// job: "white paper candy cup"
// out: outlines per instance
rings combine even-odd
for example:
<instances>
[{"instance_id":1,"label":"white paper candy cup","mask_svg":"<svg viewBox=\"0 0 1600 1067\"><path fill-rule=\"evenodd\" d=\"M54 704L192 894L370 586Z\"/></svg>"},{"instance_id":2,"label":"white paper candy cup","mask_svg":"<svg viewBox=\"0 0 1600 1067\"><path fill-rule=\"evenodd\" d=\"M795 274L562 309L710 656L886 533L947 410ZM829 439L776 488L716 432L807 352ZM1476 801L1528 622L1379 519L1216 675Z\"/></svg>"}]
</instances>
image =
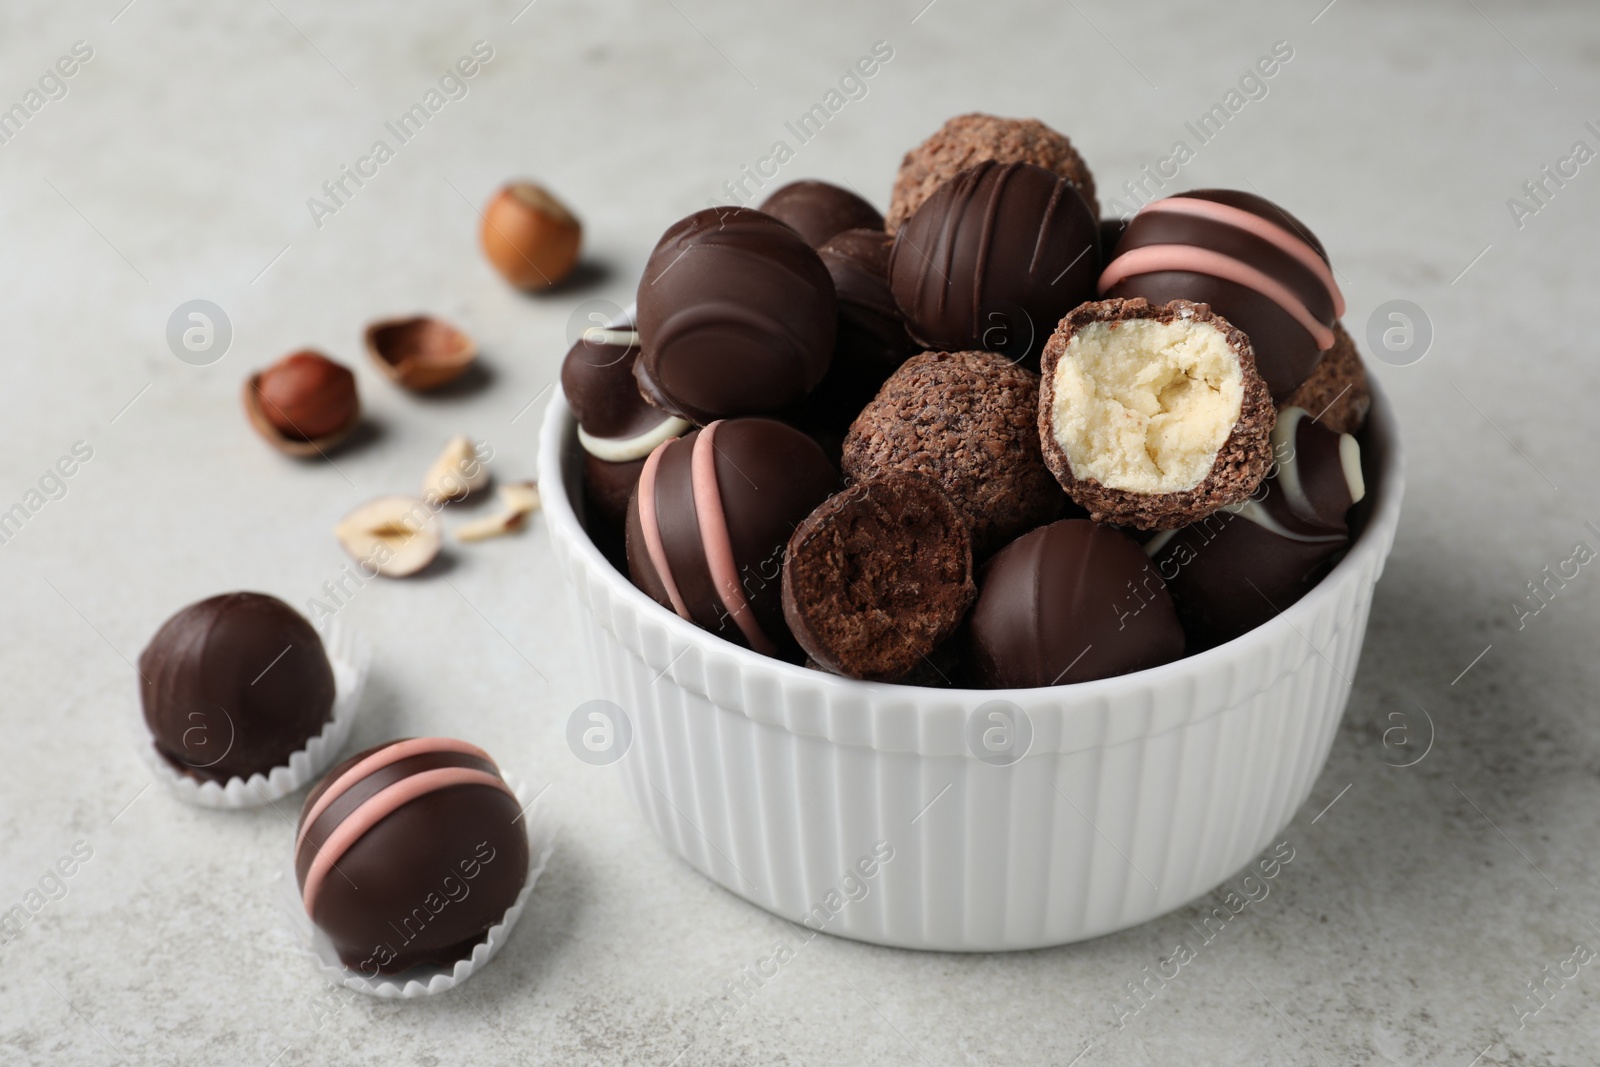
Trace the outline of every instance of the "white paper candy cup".
<instances>
[{"instance_id":1,"label":"white paper candy cup","mask_svg":"<svg viewBox=\"0 0 1600 1067\"><path fill-rule=\"evenodd\" d=\"M233 777L225 783L197 779L178 770L156 750L142 716L137 715L141 757L154 776L177 799L196 806L218 809L240 809L264 805L279 800L312 782L333 763L347 741L358 714L371 660L371 648L364 640L334 620L321 637L334 674L336 693L331 718L322 732L289 757L287 763L274 768L269 772L252 774L248 779Z\"/></svg>"},{"instance_id":2,"label":"white paper candy cup","mask_svg":"<svg viewBox=\"0 0 1600 1067\"><path fill-rule=\"evenodd\" d=\"M506 943L554 849L555 837L548 815L548 805L536 803L538 794L530 794L524 784L507 776L507 782L525 812L521 818L529 836L529 868L525 883L514 902L466 958L449 967L425 966L375 979L343 965L330 938L313 924L302 903L292 859L286 870L274 877L280 888L280 901L296 944L310 957L319 972L332 984L380 998L405 999L437 995L454 988L487 964Z\"/></svg>"}]
</instances>

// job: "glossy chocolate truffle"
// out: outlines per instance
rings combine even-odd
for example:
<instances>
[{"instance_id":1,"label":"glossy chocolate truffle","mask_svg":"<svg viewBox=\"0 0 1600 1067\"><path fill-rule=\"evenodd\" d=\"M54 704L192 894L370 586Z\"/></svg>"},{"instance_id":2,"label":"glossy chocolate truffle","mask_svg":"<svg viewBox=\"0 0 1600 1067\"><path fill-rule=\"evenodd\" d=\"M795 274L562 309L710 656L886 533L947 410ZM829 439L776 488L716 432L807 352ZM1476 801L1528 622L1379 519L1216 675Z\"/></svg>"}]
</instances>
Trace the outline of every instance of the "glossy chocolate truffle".
<instances>
[{"instance_id":1,"label":"glossy chocolate truffle","mask_svg":"<svg viewBox=\"0 0 1600 1067\"><path fill-rule=\"evenodd\" d=\"M1085 520L1066 519L1035 530L1008 545L981 570L977 600L968 627L972 673L979 685L992 688L1024 688L1068 684L1119 675L1169 662L1184 655L1185 637L1168 590L1138 544L1117 530Z\"/></svg>"},{"instance_id":2,"label":"glossy chocolate truffle","mask_svg":"<svg viewBox=\"0 0 1600 1067\"><path fill-rule=\"evenodd\" d=\"M1179 527L1250 496L1266 474L1272 460L1270 434L1276 414L1245 335L1206 306L1177 301L1158 307L1138 298L1085 303L1066 316L1045 347L1038 427L1046 463L1069 495L1096 520L1147 529Z\"/></svg>"},{"instance_id":3,"label":"glossy chocolate truffle","mask_svg":"<svg viewBox=\"0 0 1600 1067\"><path fill-rule=\"evenodd\" d=\"M297 828L294 862L303 905L310 918L332 941L344 966L371 978L424 966L448 967L469 956L518 898L529 869L529 843L520 805L492 759L478 747L445 737L394 740L352 756L330 771L307 796Z\"/></svg>"},{"instance_id":4,"label":"glossy chocolate truffle","mask_svg":"<svg viewBox=\"0 0 1600 1067\"><path fill-rule=\"evenodd\" d=\"M689 431L691 424L644 401L634 375L634 364L640 351L637 333L629 326L589 329L568 352L561 369L561 387L579 425L578 440L584 452L585 484L589 500L606 519L620 524L645 457L663 441Z\"/></svg>"},{"instance_id":5,"label":"glossy chocolate truffle","mask_svg":"<svg viewBox=\"0 0 1600 1067\"><path fill-rule=\"evenodd\" d=\"M718 421L658 447L647 460L627 513L627 560L633 583L665 607L706 630L765 654L798 659L792 638L784 624L780 581L785 546L792 532L838 485L838 475L818 444L802 432L773 419L749 418Z\"/></svg>"},{"instance_id":6,"label":"glossy chocolate truffle","mask_svg":"<svg viewBox=\"0 0 1600 1067\"><path fill-rule=\"evenodd\" d=\"M1365 494L1359 447L1354 437L1324 429L1302 409L1288 408L1280 416L1273 435L1276 472L1262 484L1253 498L1179 530L1163 532L1145 544L1145 551L1170 587L1193 647L1210 647L1251 630L1293 604L1318 582L1332 560L1349 544L1347 513Z\"/></svg>"},{"instance_id":7,"label":"glossy chocolate truffle","mask_svg":"<svg viewBox=\"0 0 1600 1067\"><path fill-rule=\"evenodd\" d=\"M1309 375L1320 356L1334 344L1333 326L1344 310L1344 301L1322 246L1303 224L1263 197L1231 190L1199 190L1151 202L1135 215L1099 279L1098 292L1105 297L1142 297L1157 305L1179 298L1207 304L1250 337L1260 371L1276 399L1282 402Z\"/></svg>"},{"instance_id":8,"label":"glossy chocolate truffle","mask_svg":"<svg viewBox=\"0 0 1600 1067\"><path fill-rule=\"evenodd\" d=\"M1040 349L1063 315L1092 296L1099 268L1097 220L1065 178L1031 164L985 162L963 172L939 188L905 223L896 238L889 264L890 288L912 338L931 350L985 350L1036 367Z\"/></svg>"},{"instance_id":9,"label":"glossy chocolate truffle","mask_svg":"<svg viewBox=\"0 0 1600 1067\"><path fill-rule=\"evenodd\" d=\"M1066 499L1042 459L1037 422L1039 377L997 355L984 352L931 352L915 356L899 368L852 424L844 442L843 471L853 483L897 470L933 478L971 524L975 557L983 559L1016 536L1059 515Z\"/></svg>"},{"instance_id":10,"label":"glossy chocolate truffle","mask_svg":"<svg viewBox=\"0 0 1600 1067\"><path fill-rule=\"evenodd\" d=\"M288 763L290 755L303 748L330 721L335 695L334 675L320 638L308 621L281 600L263 594L242 592L215 596L186 607L164 623L141 654L138 667L144 718L158 752L176 769L197 778L221 782L267 772Z\"/></svg>"},{"instance_id":11,"label":"glossy chocolate truffle","mask_svg":"<svg viewBox=\"0 0 1600 1067\"><path fill-rule=\"evenodd\" d=\"M1371 393L1364 364L1353 339L1339 322L1334 322L1334 344L1318 361L1311 373L1279 407L1302 407L1321 425L1334 432L1356 434L1363 427L1371 406Z\"/></svg>"},{"instance_id":12,"label":"glossy chocolate truffle","mask_svg":"<svg viewBox=\"0 0 1600 1067\"><path fill-rule=\"evenodd\" d=\"M830 364L836 331L836 302L832 280L818 255L788 226L767 215L744 208L712 208L695 213L667 229L648 261L639 287L637 323L643 349L634 367L641 391L657 407L702 425L723 417L779 412L803 400L821 381Z\"/></svg>"},{"instance_id":13,"label":"glossy chocolate truffle","mask_svg":"<svg viewBox=\"0 0 1600 1067\"><path fill-rule=\"evenodd\" d=\"M901 681L921 667L937 671L930 657L955 631L975 597L970 540L966 520L931 479L895 472L856 484L826 500L798 527L788 544L782 579L783 605L789 627L811 660L828 671L863 680Z\"/></svg>"},{"instance_id":14,"label":"glossy chocolate truffle","mask_svg":"<svg viewBox=\"0 0 1600 1067\"><path fill-rule=\"evenodd\" d=\"M823 181L801 180L782 186L761 203L758 210L778 219L791 227L813 248L818 248L841 231L858 228L869 228L881 231L884 223L883 215L868 202L854 192Z\"/></svg>"},{"instance_id":15,"label":"glossy chocolate truffle","mask_svg":"<svg viewBox=\"0 0 1600 1067\"><path fill-rule=\"evenodd\" d=\"M1069 180L1093 212L1098 215L1094 181L1087 166L1068 138L1035 119L1014 119L974 113L953 117L924 142L906 154L896 178L886 223L887 230L893 234L939 187L963 171L990 159L1001 163L1022 162L1040 166Z\"/></svg>"}]
</instances>

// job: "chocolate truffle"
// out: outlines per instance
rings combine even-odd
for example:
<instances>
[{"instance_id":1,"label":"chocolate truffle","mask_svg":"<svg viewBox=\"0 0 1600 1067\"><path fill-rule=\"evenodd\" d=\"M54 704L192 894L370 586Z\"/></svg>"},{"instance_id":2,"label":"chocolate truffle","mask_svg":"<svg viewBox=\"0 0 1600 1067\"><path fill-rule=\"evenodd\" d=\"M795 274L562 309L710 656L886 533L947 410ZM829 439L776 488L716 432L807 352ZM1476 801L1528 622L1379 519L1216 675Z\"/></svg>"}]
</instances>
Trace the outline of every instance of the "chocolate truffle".
<instances>
[{"instance_id":1,"label":"chocolate truffle","mask_svg":"<svg viewBox=\"0 0 1600 1067\"><path fill-rule=\"evenodd\" d=\"M1073 500L1088 510L1094 520L1151 529L1180 527L1250 495L1265 476L1272 459L1270 436L1276 413L1245 335L1208 307L1179 300L1158 307L1138 298L1086 303L1064 318L1045 348L1038 427L1046 463Z\"/></svg>"},{"instance_id":2,"label":"chocolate truffle","mask_svg":"<svg viewBox=\"0 0 1600 1067\"><path fill-rule=\"evenodd\" d=\"M1099 267L1098 224L1094 215L1065 178L1028 163L1003 164L990 161L961 172L931 195L906 222L897 235L889 263L890 288L912 338L928 349L954 351L981 349L1036 367L1040 348L1063 315L1092 296Z\"/></svg>"},{"instance_id":3,"label":"chocolate truffle","mask_svg":"<svg viewBox=\"0 0 1600 1067\"><path fill-rule=\"evenodd\" d=\"M644 401L634 376L634 363L639 353L638 336L631 326L588 329L565 357L561 371L562 389L578 423L578 440L584 452L585 484L589 500L607 520L620 524L645 458L661 442L689 431L691 424Z\"/></svg>"},{"instance_id":4,"label":"chocolate truffle","mask_svg":"<svg viewBox=\"0 0 1600 1067\"><path fill-rule=\"evenodd\" d=\"M1179 298L1207 304L1250 337L1261 373L1276 400L1283 402L1310 373L1321 354L1334 345L1332 327L1346 306L1322 246L1303 224L1266 199L1249 193L1225 190L1199 190L1151 202L1135 215L1097 283L1101 296L1142 297L1157 305Z\"/></svg>"},{"instance_id":5,"label":"chocolate truffle","mask_svg":"<svg viewBox=\"0 0 1600 1067\"><path fill-rule=\"evenodd\" d=\"M934 482L917 475L895 472L859 483L823 502L797 529L788 544L782 579L783 607L788 626L808 656L825 670L863 680L900 681L921 665L955 631L975 597L970 539L966 521Z\"/></svg>"},{"instance_id":6,"label":"chocolate truffle","mask_svg":"<svg viewBox=\"0 0 1600 1067\"><path fill-rule=\"evenodd\" d=\"M1364 424L1371 405L1371 393L1364 364L1353 339L1339 322L1333 324L1334 344L1319 360L1308 377L1294 390L1280 407L1299 407L1308 411L1319 424L1337 433L1358 433Z\"/></svg>"},{"instance_id":7,"label":"chocolate truffle","mask_svg":"<svg viewBox=\"0 0 1600 1067\"><path fill-rule=\"evenodd\" d=\"M780 187L761 203L758 210L778 219L791 227L813 248L819 248L833 236L848 229L869 228L881 231L885 220L878 210L854 192L823 181L801 180Z\"/></svg>"},{"instance_id":8,"label":"chocolate truffle","mask_svg":"<svg viewBox=\"0 0 1600 1067\"><path fill-rule=\"evenodd\" d=\"M906 154L897 175L885 227L892 234L943 184L960 172L986 160L1030 163L1061 175L1071 183L1095 215L1099 215L1093 179L1089 169L1068 138L1035 119L1012 119L977 113L953 117L924 142Z\"/></svg>"},{"instance_id":9,"label":"chocolate truffle","mask_svg":"<svg viewBox=\"0 0 1600 1067\"><path fill-rule=\"evenodd\" d=\"M796 526L838 486L838 475L818 444L802 432L773 419L749 418L718 421L658 447L647 459L627 514L627 558L632 582L666 608L706 630L765 654L797 659L795 645L784 623L780 580L785 546Z\"/></svg>"},{"instance_id":10,"label":"chocolate truffle","mask_svg":"<svg viewBox=\"0 0 1600 1067\"><path fill-rule=\"evenodd\" d=\"M476 746L446 737L394 740L352 756L330 771L307 796L298 825L293 859L305 911L334 944L343 965L370 978L403 972L418 966L448 967L466 958L513 905L525 884L529 865L529 842L519 803L491 758Z\"/></svg>"},{"instance_id":11,"label":"chocolate truffle","mask_svg":"<svg viewBox=\"0 0 1600 1067\"><path fill-rule=\"evenodd\" d=\"M321 732L331 717L336 692L333 672L320 638L308 621L281 600L264 594L241 592L212 597L184 608L161 626L139 658L140 692L144 717L158 752L176 769L195 778L220 782L272 771Z\"/></svg>"},{"instance_id":12,"label":"chocolate truffle","mask_svg":"<svg viewBox=\"0 0 1600 1067\"><path fill-rule=\"evenodd\" d=\"M1138 545L1118 530L1085 520L1068 519L1032 531L1007 546L981 570L977 600L968 627L972 673L978 685L995 688L1024 688L1067 684L1119 675L1173 661L1184 654L1185 638L1167 588Z\"/></svg>"},{"instance_id":13,"label":"chocolate truffle","mask_svg":"<svg viewBox=\"0 0 1600 1067\"><path fill-rule=\"evenodd\" d=\"M634 367L641 391L657 407L701 425L723 417L778 412L799 402L817 386L829 368L836 331L836 304L833 282L817 253L788 226L767 215L745 208L712 208L695 213L669 228L649 258L638 290L637 323L643 349Z\"/></svg>"},{"instance_id":14,"label":"chocolate truffle","mask_svg":"<svg viewBox=\"0 0 1600 1067\"><path fill-rule=\"evenodd\" d=\"M1193 647L1210 647L1249 631L1294 603L1315 585L1332 561L1348 544L1347 512L1365 493L1359 446L1353 436L1334 433L1315 422L1302 408L1288 408L1281 414L1273 434L1275 472L1250 499L1179 530L1163 532L1145 544L1145 550L1170 587Z\"/></svg>"},{"instance_id":15,"label":"chocolate truffle","mask_svg":"<svg viewBox=\"0 0 1600 1067\"><path fill-rule=\"evenodd\" d=\"M913 357L892 375L851 426L844 442L843 468L850 481L863 481L895 470L924 475L936 481L972 527L974 555L981 560L1018 535L1059 515L1065 498L1042 460L1037 423L1039 377L995 354L983 352L929 352Z\"/></svg>"}]
</instances>

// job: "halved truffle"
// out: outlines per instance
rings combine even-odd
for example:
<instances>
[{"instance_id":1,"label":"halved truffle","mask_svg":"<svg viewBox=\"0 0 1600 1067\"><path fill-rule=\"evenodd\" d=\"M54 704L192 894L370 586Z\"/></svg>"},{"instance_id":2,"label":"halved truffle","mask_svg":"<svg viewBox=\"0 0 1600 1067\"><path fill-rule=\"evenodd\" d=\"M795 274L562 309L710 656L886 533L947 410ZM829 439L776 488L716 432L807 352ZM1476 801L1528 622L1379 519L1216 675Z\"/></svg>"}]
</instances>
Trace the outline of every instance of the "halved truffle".
<instances>
[{"instance_id":1,"label":"halved truffle","mask_svg":"<svg viewBox=\"0 0 1600 1067\"><path fill-rule=\"evenodd\" d=\"M1044 349L1038 426L1045 462L1071 498L1089 511L1093 520L1154 530L1179 527L1248 497L1265 476L1272 460L1270 434L1276 417L1271 395L1255 366L1254 353L1246 336L1207 306L1179 300L1158 307L1138 298L1085 303L1065 317Z\"/></svg>"}]
</instances>

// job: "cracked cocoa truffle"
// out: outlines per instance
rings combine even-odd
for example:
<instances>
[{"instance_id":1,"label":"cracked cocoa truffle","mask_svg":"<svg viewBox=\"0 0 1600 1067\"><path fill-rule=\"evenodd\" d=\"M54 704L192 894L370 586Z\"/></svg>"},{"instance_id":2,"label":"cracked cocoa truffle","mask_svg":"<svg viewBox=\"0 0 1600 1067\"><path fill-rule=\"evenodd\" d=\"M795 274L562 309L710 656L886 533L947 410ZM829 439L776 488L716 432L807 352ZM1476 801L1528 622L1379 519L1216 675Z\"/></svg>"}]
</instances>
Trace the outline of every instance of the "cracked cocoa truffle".
<instances>
[{"instance_id":1,"label":"cracked cocoa truffle","mask_svg":"<svg viewBox=\"0 0 1600 1067\"><path fill-rule=\"evenodd\" d=\"M1246 499L1263 480L1272 461L1270 435L1276 415L1270 395L1255 367L1251 346L1244 334L1206 306L1179 300L1158 307L1138 298L1086 303L1066 316L1045 347L1038 426L1046 464L1075 502L1087 509L1094 520L1145 529L1173 528L1193 522L1224 506Z\"/></svg>"},{"instance_id":2,"label":"cracked cocoa truffle","mask_svg":"<svg viewBox=\"0 0 1600 1067\"><path fill-rule=\"evenodd\" d=\"M188 606L164 622L140 656L138 668L144 718L158 752L178 771L199 779L221 782L272 771L321 732L331 717L336 692L333 671L318 633L304 617L276 597L241 591L212 597Z\"/></svg>"},{"instance_id":3,"label":"cracked cocoa truffle","mask_svg":"<svg viewBox=\"0 0 1600 1067\"><path fill-rule=\"evenodd\" d=\"M986 161L960 173L931 195L904 224L895 240L889 263L889 285L912 338L931 351L987 350L1036 368L1039 350L1059 319L1079 303L1092 298L1099 267L1099 230L1094 215L1063 177L1031 164Z\"/></svg>"},{"instance_id":4,"label":"cracked cocoa truffle","mask_svg":"<svg viewBox=\"0 0 1600 1067\"><path fill-rule=\"evenodd\" d=\"M1059 515L1065 499L1042 459L1037 425L1039 377L997 355L985 352L927 352L911 358L894 373L849 428L844 444L843 467L850 482L862 481L896 470L933 478L971 525L975 558L982 559L1018 535Z\"/></svg>"},{"instance_id":5,"label":"cracked cocoa truffle","mask_svg":"<svg viewBox=\"0 0 1600 1067\"><path fill-rule=\"evenodd\" d=\"M298 824L294 853L295 872L305 912L332 942L343 965L370 978L423 966L447 967L467 958L514 904L527 879L530 847L520 804L488 754L465 742L442 737L394 740L351 756L329 772L308 794Z\"/></svg>"},{"instance_id":6,"label":"cracked cocoa truffle","mask_svg":"<svg viewBox=\"0 0 1600 1067\"><path fill-rule=\"evenodd\" d=\"M838 475L818 444L803 432L768 418L721 420L658 447L646 461L627 513L626 552L631 581L661 605L714 634L768 655L797 659L796 648L784 621L781 593L782 555L791 534L812 510L838 488Z\"/></svg>"},{"instance_id":7,"label":"cracked cocoa truffle","mask_svg":"<svg viewBox=\"0 0 1600 1067\"><path fill-rule=\"evenodd\" d=\"M637 326L643 348L634 366L640 390L656 407L702 425L723 417L779 412L803 400L821 381L830 364L836 332L836 302L833 282L817 253L790 227L760 212L738 207L704 209L668 228L648 260L637 293Z\"/></svg>"},{"instance_id":8,"label":"cracked cocoa truffle","mask_svg":"<svg viewBox=\"0 0 1600 1067\"><path fill-rule=\"evenodd\" d=\"M758 210L778 219L791 227L813 248L821 248L829 239L846 230L860 228L883 229L883 215L867 201L852 191L822 181L803 180L790 183L777 189L759 205Z\"/></svg>"},{"instance_id":9,"label":"cracked cocoa truffle","mask_svg":"<svg viewBox=\"0 0 1600 1067\"><path fill-rule=\"evenodd\" d=\"M984 566L979 576L979 594L967 628L973 681L989 688L1024 688L1067 684L1114 676L1163 664L1183 656L1186 639L1167 588L1139 545L1120 531L1085 520L1065 519L1037 529L1012 542Z\"/></svg>"},{"instance_id":10,"label":"cracked cocoa truffle","mask_svg":"<svg viewBox=\"0 0 1600 1067\"><path fill-rule=\"evenodd\" d=\"M1030 163L1060 175L1069 181L1097 217L1099 212L1093 178L1085 162L1066 137L1035 119L1012 119L977 113L953 117L929 138L906 154L897 173L885 227L892 234L943 184L962 171L986 160Z\"/></svg>"},{"instance_id":11,"label":"cracked cocoa truffle","mask_svg":"<svg viewBox=\"0 0 1600 1067\"><path fill-rule=\"evenodd\" d=\"M588 329L566 354L560 374L562 390L578 424L578 441L584 453L585 484L587 500L610 522L620 523L626 513L627 503L646 457L661 442L691 430L691 424L648 403L640 393L633 369L640 350L637 333L629 326Z\"/></svg>"},{"instance_id":12,"label":"cracked cocoa truffle","mask_svg":"<svg viewBox=\"0 0 1600 1067\"><path fill-rule=\"evenodd\" d=\"M1276 400L1283 402L1310 374L1320 355L1334 345L1333 325L1344 312L1344 301L1322 245L1302 223L1268 200L1250 193L1227 190L1197 190L1148 203L1134 216L1100 278L1097 291L1104 297L1142 297L1157 305L1178 299L1207 304L1246 334L1254 348L1259 370Z\"/></svg>"},{"instance_id":13,"label":"cracked cocoa truffle","mask_svg":"<svg viewBox=\"0 0 1600 1067\"><path fill-rule=\"evenodd\" d=\"M856 484L826 500L796 529L787 546L782 579L783 608L790 629L811 660L830 672L864 680L900 681L917 669L956 630L975 596L970 538L966 520L933 481L916 475L894 472Z\"/></svg>"},{"instance_id":14,"label":"cracked cocoa truffle","mask_svg":"<svg viewBox=\"0 0 1600 1067\"><path fill-rule=\"evenodd\" d=\"M1364 424L1371 405L1371 393L1364 364L1353 339L1339 322L1333 324L1334 344L1321 358L1306 379L1294 390L1280 408L1297 407L1307 410L1319 424L1336 433L1357 434Z\"/></svg>"},{"instance_id":15,"label":"cracked cocoa truffle","mask_svg":"<svg viewBox=\"0 0 1600 1067\"><path fill-rule=\"evenodd\" d=\"M1145 544L1145 550L1169 586L1193 647L1209 647L1231 639L1267 621L1309 592L1349 542L1348 511L1366 495L1359 445L1353 436L1334 432L1315 422L1302 408L1285 408L1273 432L1274 472L1251 498L1183 528L1161 532Z\"/></svg>"}]
</instances>

